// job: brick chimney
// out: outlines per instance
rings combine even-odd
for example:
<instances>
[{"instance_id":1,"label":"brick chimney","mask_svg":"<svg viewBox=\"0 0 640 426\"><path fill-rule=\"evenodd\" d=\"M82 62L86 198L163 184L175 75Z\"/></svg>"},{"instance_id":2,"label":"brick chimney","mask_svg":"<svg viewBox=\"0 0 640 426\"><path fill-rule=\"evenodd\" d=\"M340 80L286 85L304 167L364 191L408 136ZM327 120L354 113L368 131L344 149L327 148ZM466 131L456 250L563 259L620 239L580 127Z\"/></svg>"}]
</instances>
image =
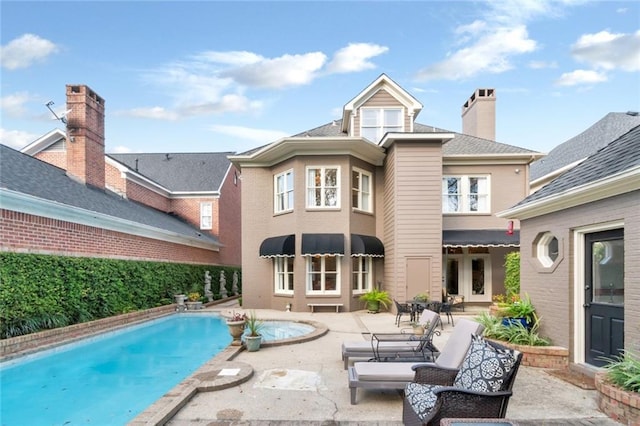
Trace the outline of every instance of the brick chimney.
<instances>
[{"instance_id":1,"label":"brick chimney","mask_svg":"<svg viewBox=\"0 0 640 426\"><path fill-rule=\"evenodd\" d=\"M105 188L105 167L104 100L86 85L66 85L67 110L71 110L67 116L67 174L83 183L103 189Z\"/></svg>"},{"instance_id":2,"label":"brick chimney","mask_svg":"<svg viewBox=\"0 0 640 426\"><path fill-rule=\"evenodd\" d=\"M495 141L495 125L496 121L495 108L495 89L477 89L465 103L462 108L462 133L478 137Z\"/></svg>"}]
</instances>

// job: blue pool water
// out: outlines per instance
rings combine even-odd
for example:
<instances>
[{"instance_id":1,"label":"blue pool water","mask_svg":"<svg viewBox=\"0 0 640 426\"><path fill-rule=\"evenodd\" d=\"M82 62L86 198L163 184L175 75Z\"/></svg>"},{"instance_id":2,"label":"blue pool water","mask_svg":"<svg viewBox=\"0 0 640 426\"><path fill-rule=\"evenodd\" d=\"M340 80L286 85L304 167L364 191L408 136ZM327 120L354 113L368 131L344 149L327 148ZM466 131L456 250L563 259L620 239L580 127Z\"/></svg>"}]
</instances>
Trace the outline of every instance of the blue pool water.
<instances>
[{"instance_id":1,"label":"blue pool water","mask_svg":"<svg viewBox=\"0 0 640 426\"><path fill-rule=\"evenodd\" d=\"M313 326L301 323L286 321L270 321L263 321L263 327L260 332L263 337L263 341L269 341L287 339L308 334L315 330Z\"/></svg>"},{"instance_id":2,"label":"blue pool water","mask_svg":"<svg viewBox=\"0 0 640 426\"><path fill-rule=\"evenodd\" d=\"M24 425L124 425L192 373L204 363L229 345L231 338L226 325L218 316L181 314L175 315L71 345L3 364L0 368L0 421L3 426Z\"/></svg>"}]
</instances>

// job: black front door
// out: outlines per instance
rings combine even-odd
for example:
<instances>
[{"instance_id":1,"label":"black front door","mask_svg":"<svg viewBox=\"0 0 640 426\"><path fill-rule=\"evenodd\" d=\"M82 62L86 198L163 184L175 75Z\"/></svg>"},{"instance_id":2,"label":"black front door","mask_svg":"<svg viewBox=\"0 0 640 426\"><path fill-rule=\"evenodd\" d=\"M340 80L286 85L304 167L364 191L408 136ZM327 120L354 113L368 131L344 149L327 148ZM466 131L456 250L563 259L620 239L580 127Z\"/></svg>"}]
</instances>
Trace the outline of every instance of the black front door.
<instances>
[{"instance_id":1,"label":"black front door","mask_svg":"<svg viewBox=\"0 0 640 426\"><path fill-rule=\"evenodd\" d=\"M586 362L596 366L603 366L606 362L605 358L621 355L624 348L624 234L622 229L586 234L585 255L585 280Z\"/></svg>"}]
</instances>

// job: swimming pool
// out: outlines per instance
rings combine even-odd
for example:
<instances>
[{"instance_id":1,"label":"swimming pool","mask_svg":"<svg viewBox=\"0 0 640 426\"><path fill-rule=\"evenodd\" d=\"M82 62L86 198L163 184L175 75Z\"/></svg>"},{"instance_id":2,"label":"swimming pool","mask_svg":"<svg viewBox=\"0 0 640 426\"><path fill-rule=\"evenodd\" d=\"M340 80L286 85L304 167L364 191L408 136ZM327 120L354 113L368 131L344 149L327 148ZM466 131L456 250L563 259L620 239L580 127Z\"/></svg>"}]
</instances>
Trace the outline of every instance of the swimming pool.
<instances>
[{"instance_id":1,"label":"swimming pool","mask_svg":"<svg viewBox=\"0 0 640 426\"><path fill-rule=\"evenodd\" d=\"M58 425L69 424L116 425L125 424L191 374L203 364L229 345L231 338L224 320L217 315L184 313L173 315L50 350L6 362L0 365L0 419L3 426L22 425ZM265 341L285 339L309 333L316 329L309 325L285 321L265 321L264 336Z\"/></svg>"},{"instance_id":2,"label":"swimming pool","mask_svg":"<svg viewBox=\"0 0 640 426\"><path fill-rule=\"evenodd\" d=\"M48 351L4 363L0 369L1 379L0 409L2 425L48 425L79 424L112 425L125 424L204 363L225 348L232 341L226 325L217 315L174 315Z\"/></svg>"}]
</instances>

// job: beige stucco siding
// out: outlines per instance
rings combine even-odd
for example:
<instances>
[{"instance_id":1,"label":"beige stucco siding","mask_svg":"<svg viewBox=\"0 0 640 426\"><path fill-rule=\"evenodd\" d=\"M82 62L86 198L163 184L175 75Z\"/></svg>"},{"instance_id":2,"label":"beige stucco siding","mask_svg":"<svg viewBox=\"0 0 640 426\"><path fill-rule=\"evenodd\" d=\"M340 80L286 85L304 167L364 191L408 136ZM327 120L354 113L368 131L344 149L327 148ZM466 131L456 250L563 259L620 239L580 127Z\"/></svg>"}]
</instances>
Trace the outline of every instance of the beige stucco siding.
<instances>
[{"instance_id":1,"label":"beige stucco siding","mask_svg":"<svg viewBox=\"0 0 640 426\"><path fill-rule=\"evenodd\" d=\"M576 289L581 289L584 283L576 283L574 277L574 257L575 249L573 239L575 231L588 226L601 225L618 221L624 221L625 261L625 348L637 348L640 343L640 308L640 229L640 191L627 194L565 210L561 212L546 215L522 221L521 236L521 292L529 294L541 318L541 334L550 337L554 344L567 347L572 347L574 339L573 333L575 308L573 300ZM533 242L537 235L543 232L551 232L560 240L560 260L555 269L542 269L535 257L535 249Z\"/></svg>"},{"instance_id":2,"label":"beige stucco siding","mask_svg":"<svg viewBox=\"0 0 640 426\"><path fill-rule=\"evenodd\" d=\"M385 286L398 299L409 299L419 292L429 291L434 298L439 297L441 286L441 231L442 227L441 200L441 143L437 142L416 142L395 144L387 158L385 189L385 239L388 249L385 258ZM431 269L425 281L431 283L431 289L413 287L406 276L407 260L414 258L428 259Z\"/></svg>"}]
</instances>

